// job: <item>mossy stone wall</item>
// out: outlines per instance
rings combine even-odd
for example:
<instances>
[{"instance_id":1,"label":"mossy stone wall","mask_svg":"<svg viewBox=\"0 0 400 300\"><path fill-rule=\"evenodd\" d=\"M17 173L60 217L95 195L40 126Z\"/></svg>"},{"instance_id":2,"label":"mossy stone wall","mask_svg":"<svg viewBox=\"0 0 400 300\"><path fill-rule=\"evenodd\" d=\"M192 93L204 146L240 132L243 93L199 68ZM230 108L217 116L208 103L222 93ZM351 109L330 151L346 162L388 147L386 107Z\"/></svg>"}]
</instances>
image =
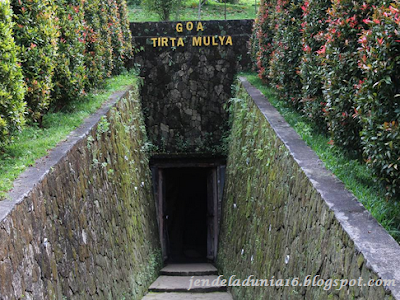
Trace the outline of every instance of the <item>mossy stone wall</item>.
<instances>
[{"instance_id":1,"label":"mossy stone wall","mask_svg":"<svg viewBox=\"0 0 400 300\"><path fill-rule=\"evenodd\" d=\"M155 212L147 154L144 150L144 130L141 107L136 86L127 91L115 94L105 106L79 129L71 134L69 138L21 176L15 184L15 188L10 194L10 200L0 201L0 300L17 299L140 299L157 275L161 261Z\"/></svg>"},{"instance_id":2,"label":"mossy stone wall","mask_svg":"<svg viewBox=\"0 0 400 300\"><path fill-rule=\"evenodd\" d=\"M220 271L226 279L233 275L243 280L254 274L253 279L288 279L299 278L300 284L307 275L315 276L319 274L319 279L362 279L365 284L371 279L395 279L397 283L400 279L398 270L400 253L400 247L330 172L325 169L313 151L305 144L261 94L241 77L236 97L232 105L233 121L227 165L227 177L224 195L218 261ZM326 290L322 287L302 286L254 287L233 287L232 292L235 299L265 300L270 299L311 299L315 300L340 299L364 299L377 300L400 299L399 287L389 287L386 291L384 287L347 286L339 290L337 286Z\"/></svg>"}]
</instances>

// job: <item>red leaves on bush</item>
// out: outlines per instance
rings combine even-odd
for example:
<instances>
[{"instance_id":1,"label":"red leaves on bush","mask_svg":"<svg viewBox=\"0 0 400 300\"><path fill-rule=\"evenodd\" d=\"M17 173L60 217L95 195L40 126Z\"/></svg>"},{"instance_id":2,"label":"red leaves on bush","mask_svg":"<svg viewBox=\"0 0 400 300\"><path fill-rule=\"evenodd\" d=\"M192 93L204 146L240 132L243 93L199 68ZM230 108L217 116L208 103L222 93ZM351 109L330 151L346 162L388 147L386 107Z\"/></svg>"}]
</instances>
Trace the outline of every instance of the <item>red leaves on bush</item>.
<instances>
[{"instance_id":1,"label":"red leaves on bush","mask_svg":"<svg viewBox=\"0 0 400 300\"><path fill-rule=\"evenodd\" d=\"M293 104L306 116L314 120L322 128L326 128L332 137L331 143L345 148L350 152L363 155L385 185L388 197L400 197L400 172L398 166L400 159L400 130L398 125L400 118L400 68L397 64L400 60L400 8L398 0L391 4L377 0L373 0L363 3L350 0L287 2L282 0L262 4L254 31L253 48L252 52L260 77L277 89L279 95L289 103ZM299 105L298 90L302 91Z\"/></svg>"}]
</instances>

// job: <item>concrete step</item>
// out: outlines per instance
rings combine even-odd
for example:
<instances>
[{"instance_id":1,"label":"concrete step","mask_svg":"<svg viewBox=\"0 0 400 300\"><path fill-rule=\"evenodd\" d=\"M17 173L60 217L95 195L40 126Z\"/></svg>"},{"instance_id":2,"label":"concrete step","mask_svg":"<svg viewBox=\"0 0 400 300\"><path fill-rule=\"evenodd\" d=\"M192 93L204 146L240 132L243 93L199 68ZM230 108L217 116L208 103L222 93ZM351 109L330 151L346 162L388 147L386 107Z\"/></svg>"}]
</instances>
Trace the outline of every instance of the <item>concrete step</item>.
<instances>
[{"instance_id":1,"label":"concrete step","mask_svg":"<svg viewBox=\"0 0 400 300\"><path fill-rule=\"evenodd\" d=\"M223 293L219 292L214 292L210 293L201 294L197 293L149 293L141 300L233 300L231 294L227 292Z\"/></svg>"},{"instance_id":2,"label":"concrete step","mask_svg":"<svg viewBox=\"0 0 400 300\"><path fill-rule=\"evenodd\" d=\"M194 276L192 279L192 276L165 276L161 275L149 288L149 292L174 292L197 293L203 293L218 292L226 291L226 287L219 284L212 284L216 283L218 276L214 275L200 276ZM196 280L200 280L198 286L195 285Z\"/></svg>"},{"instance_id":3,"label":"concrete step","mask_svg":"<svg viewBox=\"0 0 400 300\"><path fill-rule=\"evenodd\" d=\"M214 275L218 275L217 270L212 264L206 263L198 263L194 264L170 264L163 268L160 273L161 275L174 276L197 276Z\"/></svg>"}]
</instances>

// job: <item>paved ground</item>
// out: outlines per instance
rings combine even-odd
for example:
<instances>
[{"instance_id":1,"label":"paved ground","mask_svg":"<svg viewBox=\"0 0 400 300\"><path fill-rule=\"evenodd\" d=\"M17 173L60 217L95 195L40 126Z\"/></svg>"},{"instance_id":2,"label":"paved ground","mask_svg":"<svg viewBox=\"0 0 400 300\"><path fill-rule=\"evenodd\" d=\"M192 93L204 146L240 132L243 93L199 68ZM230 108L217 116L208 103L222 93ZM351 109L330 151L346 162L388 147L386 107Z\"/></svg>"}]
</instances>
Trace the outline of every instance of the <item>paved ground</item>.
<instances>
[{"instance_id":1,"label":"paved ground","mask_svg":"<svg viewBox=\"0 0 400 300\"><path fill-rule=\"evenodd\" d=\"M161 270L161 276L150 286L148 294L142 300L227 300L233 300L232 296L227 292L225 287L218 284L218 279L217 270L212 264L172 264L167 266ZM196 285L196 279L200 284Z\"/></svg>"}]
</instances>

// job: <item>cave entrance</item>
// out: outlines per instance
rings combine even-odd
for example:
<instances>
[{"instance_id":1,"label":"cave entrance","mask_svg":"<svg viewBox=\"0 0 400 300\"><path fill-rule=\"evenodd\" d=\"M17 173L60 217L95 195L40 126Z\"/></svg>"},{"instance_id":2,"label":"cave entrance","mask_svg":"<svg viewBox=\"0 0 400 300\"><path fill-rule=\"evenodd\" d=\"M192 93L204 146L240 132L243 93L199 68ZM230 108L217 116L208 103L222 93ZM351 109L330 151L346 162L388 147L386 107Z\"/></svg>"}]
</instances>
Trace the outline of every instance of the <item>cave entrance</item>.
<instances>
[{"instance_id":1,"label":"cave entrance","mask_svg":"<svg viewBox=\"0 0 400 300\"><path fill-rule=\"evenodd\" d=\"M203 262L211 262L215 261L217 251L221 201L222 197L225 168L225 164L218 160L211 161L207 160L157 160L152 162L153 184L157 210L160 237L164 261L178 263Z\"/></svg>"}]
</instances>

